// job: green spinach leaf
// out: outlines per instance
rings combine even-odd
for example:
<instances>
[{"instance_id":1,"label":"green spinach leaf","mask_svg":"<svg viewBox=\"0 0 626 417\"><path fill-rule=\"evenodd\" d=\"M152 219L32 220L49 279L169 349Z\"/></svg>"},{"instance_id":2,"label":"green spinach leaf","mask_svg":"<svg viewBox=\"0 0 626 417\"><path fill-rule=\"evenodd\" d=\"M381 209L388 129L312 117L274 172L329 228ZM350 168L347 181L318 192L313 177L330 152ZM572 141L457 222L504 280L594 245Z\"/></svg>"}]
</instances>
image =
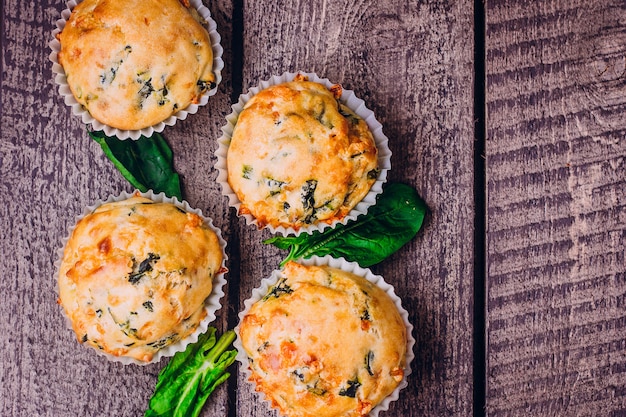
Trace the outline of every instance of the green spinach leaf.
<instances>
[{"instance_id":1,"label":"green spinach leaf","mask_svg":"<svg viewBox=\"0 0 626 417\"><path fill-rule=\"evenodd\" d=\"M216 341L216 329L211 327L199 337L197 342L189 345L184 352L177 352L166 366L160 371L153 395L150 399L148 408L143 417L167 416L172 417L198 417L207 399L216 387L228 379L230 373L226 372L226 368L232 364L236 356L236 350L226 350L231 344L235 338L235 333L231 330L226 332Z\"/></svg>"},{"instance_id":2,"label":"green spinach leaf","mask_svg":"<svg viewBox=\"0 0 626 417\"><path fill-rule=\"evenodd\" d=\"M151 188L155 193L163 192L170 197L176 197L182 201L182 193L179 176L173 168L173 153L163 136L156 132L149 137L142 136L137 140L123 140L105 135L103 131L89 131L90 137L99 143L105 154L113 163L123 176L134 187L144 192Z\"/></svg>"},{"instance_id":3,"label":"green spinach leaf","mask_svg":"<svg viewBox=\"0 0 626 417\"><path fill-rule=\"evenodd\" d=\"M428 207L412 187L399 183L390 183L385 187L376 204L370 207L368 213L344 225L340 224L332 229L327 229L321 233L316 231L312 234L303 233L298 236L278 236L265 240L265 244L272 244L276 247L290 251L288 255L281 263L281 267L290 260L320 256L330 255L334 257L342 257L349 261L357 262L361 267L368 267L378 263L394 253L415 236L421 227Z\"/></svg>"}]
</instances>

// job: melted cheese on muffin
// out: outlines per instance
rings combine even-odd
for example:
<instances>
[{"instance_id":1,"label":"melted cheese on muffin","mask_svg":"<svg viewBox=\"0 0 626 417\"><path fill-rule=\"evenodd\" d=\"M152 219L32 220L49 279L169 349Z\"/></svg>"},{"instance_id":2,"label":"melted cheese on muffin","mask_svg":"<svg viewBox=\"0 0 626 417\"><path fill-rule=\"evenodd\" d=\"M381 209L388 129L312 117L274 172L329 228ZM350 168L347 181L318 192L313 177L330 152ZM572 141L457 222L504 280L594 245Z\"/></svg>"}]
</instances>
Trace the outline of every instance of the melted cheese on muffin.
<instances>
[{"instance_id":1,"label":"melted cheese on muffin","mask_svg":"<svg viewBox=\"0 0 626 417\"><path fill-rule=\"evenodd\" d=\"M156 351L191 334L206 315L203 302L211 294L213 277L221 272L223 253L217 235L207 227L198 215L186 212L169 203L157 203L141 197L133 197L124 201L104 204L78 222L65 247L58 278L59 290L59 302L64 308L79 341L116 356L126 356L142 361L150 361Z\"/></svg>"},{"instance_id":2,"label":"melted cheese on muffin","mask_svg":"<svg viewBox=\"0 0 626 417\"><path fill-rule=\"evenodd\" d=\"M228 182L241 201L240 214L251 214L261 228L266 225L291 227L295 229L319 222L331 223L344 217L368 192L378 175L376 145L366 122L337 100L341 95L341 87L337 85L330 91L324 86L300 76L293 81L270 87L259 92L246 103L237 120L227 154Z\"/></svg>"},{"instance_id":3,"label":"melted cheese on muffin","mask_svg":"<svg viewBox=\"0 0 626 417\"><path fill-rule=\"evenodd\" d=\"M254 304L242 320L239 331L242 343L249 360L253 382L284 415L291 417L335 417L364 416L394 390L403 378L407 338L405 325L394 303L384 291L364 278L348 272L325 266L304 266L290 261L284 268L280 279L263 298Z\"/></svg>"},{"instance_id":4,"label":"melted cheese on muffin","mask_svg":"<svg viewBox=\"0 0 626 417\"><path fill-rule=\"evenodd\" d=\"M123 130L136 130L157 124L192 103L196 103L202 93L214 87L216 78L212 71L213 53L209 34L195 18L189 10L178 0L84 0L74 8L66 25L58 37L61 47L57 57L65 72L68 84L76 100L85 107L94 118L104 124Z\"/></svg>"}]
</instances>

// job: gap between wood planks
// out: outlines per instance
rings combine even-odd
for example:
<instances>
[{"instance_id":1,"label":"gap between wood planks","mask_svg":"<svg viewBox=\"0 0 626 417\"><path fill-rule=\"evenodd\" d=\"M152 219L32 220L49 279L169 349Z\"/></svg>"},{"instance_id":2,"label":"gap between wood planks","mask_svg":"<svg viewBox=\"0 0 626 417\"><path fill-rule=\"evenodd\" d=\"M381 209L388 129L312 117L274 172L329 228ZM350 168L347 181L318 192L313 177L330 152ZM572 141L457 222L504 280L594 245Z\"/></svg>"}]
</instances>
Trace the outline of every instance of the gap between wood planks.
<instances>
[{"instance_id":1,"label":"gap between wood planks","mask_svg":"<svg viewBox=\"0 0 626 417\"><path fill-rule=\"evenodd\" d=\"M240 95L243 91L243 73L244 47L243 43L244 25L244 0L233 0L231 55L232 62L231 75L232 90L231 97L231 103L237 103ZM239 262L233 262L230 266L232 275L238 277L237 282L231 282L228 291L228 298L230 301L227 316L227 325L229 329L234 329L238 322L238 313L240 309L239 302L240 298L239 281L241 277ZM237 401L238 381L237 372L231 372L227 385L227 417L238 417L237 410ZM234 227L232 231L235 244L231 246L232 255L234 260L240 258L240 235L238 227ZM230 210L231 224L238 224L236 215Z\"/></svg>"},{"instance_id":2,"label":"gap between wood planks","mask_svg":"<svg viewBox=\"0 0 626 417\"><path fill-rule=\"evenodd\" d=\"M474 288L473 349L473 417L486 417L486 375L487 371L486 310L486 215L486 161L485 157L486 135L486 84L485 61L486 21L484 0L474 0L474 101L473 105L475 138L474 139L474 211L475 215L474 224Z\"/></svg>"}]
</instances>

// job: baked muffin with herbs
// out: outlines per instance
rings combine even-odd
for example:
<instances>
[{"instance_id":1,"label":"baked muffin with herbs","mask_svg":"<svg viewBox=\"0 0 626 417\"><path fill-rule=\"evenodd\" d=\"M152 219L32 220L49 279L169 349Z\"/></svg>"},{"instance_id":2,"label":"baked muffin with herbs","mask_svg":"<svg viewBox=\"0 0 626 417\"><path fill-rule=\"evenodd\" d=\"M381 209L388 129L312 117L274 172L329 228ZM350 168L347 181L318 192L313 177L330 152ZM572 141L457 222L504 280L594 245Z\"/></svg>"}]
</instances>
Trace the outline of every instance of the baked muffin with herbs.
<instances>
[{"instance_id":1,"label":"baked muffin with herbs","mask_svg":"<svg viewBox=\"0 0 626 417\"><path fill-rule=\"evenodd\" d=\"M307 266L291 261L285 265L276 282L260 300L256 301L242 317L238 329L240 341L248 358L252 382L283 415L290 417L342 417L365 416L396 389L403 379L407 352L407 328L394 302L386 292L363 277L340 269L327 266Z\"/></svg>"},{"instance_id":2,"label":"baked muffin with herbs","mask_svg":"<svg viewBox=\"0 0 626 417\"><path fill-rule=\"evenodd\" d=\"M93 118L105 125L122 130L138 130L158 124L192 103L197 103L201 95L215 87L216 77L213 71L213 53L210 35L201 23L202 18L187 0L84 0L75 6L65 26L57 36L60 46L57 58L65 73L68 85L77 102L86 108Z\"/></svg>"},{"instance_id":3,"label":"baked muffin with herbs","mask_svg":"<svg viewBox=\"0 0 626 417\"><path fill-rule=\"evenodd\" d=\"M225 271L223 264L224 252L218 236L199 215L186 211L171 203L160 203L138 195L118 202L105 203L78 221L65 246L58 274L59 300L80 342L113 356L128 357L141 362L150 362L160 349L184 339L195 331L206 316L205 301L212 291L214 278Z\"/></svg>"},{"instance_id":4,"label":"baked muffin with herbs","mask_svg":"<svg viewBox=\"0 0 626 417\"><path fill-rule=\"evenodd\" d=\"M240 200L239 214L250 214L261 228L265 226L292 228L296 231L313 224L324 223L330 224L345 217L367 194L379 176L378 153L374 138L366 122L340 101L342 90L339 85L328 88L320 83L309 81L306 76L297 75L293 81L273 85L258 92L245 104L235 123L226 158L229 185Z\"/></svg>"}]
</instances>

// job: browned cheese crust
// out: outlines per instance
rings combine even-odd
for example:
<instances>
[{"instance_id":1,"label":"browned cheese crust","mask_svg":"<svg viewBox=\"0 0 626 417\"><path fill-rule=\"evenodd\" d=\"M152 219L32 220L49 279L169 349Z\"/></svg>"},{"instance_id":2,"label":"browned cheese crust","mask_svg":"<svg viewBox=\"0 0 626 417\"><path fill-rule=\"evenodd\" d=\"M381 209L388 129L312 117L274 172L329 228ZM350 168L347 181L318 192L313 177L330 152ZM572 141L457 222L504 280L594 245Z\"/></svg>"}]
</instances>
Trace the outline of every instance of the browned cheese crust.
<instances>
[{"instance_id":1,"label":"browned cheese crust","mask_svg":"<svg viewBox=\"0 0 626 417\"><path fill-rule=\"evenodd\" d=\"M61 48L58 54L58 61L63 66L69 86L76 100L86 108L94 118L104 124L123 130L137 130L157 124L192 103L197 102L201 94L214 86L216 78L212 71L213 53L209 34L193 16L200 17L195 10L187 8L177 0L84 0L73 9L70 17L58 38Z\"/></svg>"},{"instance_id":2,"label":"browned cheese crust","mask_svg":"<svg viewBox=\"0 0 626 417\"><path fill-rule=\"evenodd\" d=\"M211 294L213 277L221 272L223 253L217 236L197 214L185 212L171 204L159 203L140 197L133 197L124 201L104 204L78 222L65 247L58 278L59 300L72 324L78 340L111 355L126 356L142 361L149 361L158 350L191 334L206 315L204 304L206 298Z\"/></svg>"},{"instance_id":3,"label":"browned cheese crust","mask_svg":"<svg viewBox=\"0 0 626 417\"><path fill-rule=\"evenodd\" d=\"M235 125L227 156L228 181L241 202L240 213L252 214L261 228L266 225L290 227L295 229L320 222L329 223L341 219L365 197L378 176L376 144L366 122L338 101L342 88L336 84L331 91L321 84L308 81L303 76L292 81L264 89L250 99L240 114Z\"/></svg>"},{"instance_id":4,"label":"browned cheese crust","mask_svg":"<svg viewBox=\"0 0 626 417\"><path fill-rule=\"evenodd\" d=\"M263 299L254 304L241 322L240 335L243 347L250 359L251 379L256 385L256 390L265 393L272 405L289 417L333 417L364 416L394 390L403 378L407 342L406 327L393 301L385 292L362 277L330 267L304 266L290 261L282 272L282 277Z\"/></svg>"}]
</instances>

